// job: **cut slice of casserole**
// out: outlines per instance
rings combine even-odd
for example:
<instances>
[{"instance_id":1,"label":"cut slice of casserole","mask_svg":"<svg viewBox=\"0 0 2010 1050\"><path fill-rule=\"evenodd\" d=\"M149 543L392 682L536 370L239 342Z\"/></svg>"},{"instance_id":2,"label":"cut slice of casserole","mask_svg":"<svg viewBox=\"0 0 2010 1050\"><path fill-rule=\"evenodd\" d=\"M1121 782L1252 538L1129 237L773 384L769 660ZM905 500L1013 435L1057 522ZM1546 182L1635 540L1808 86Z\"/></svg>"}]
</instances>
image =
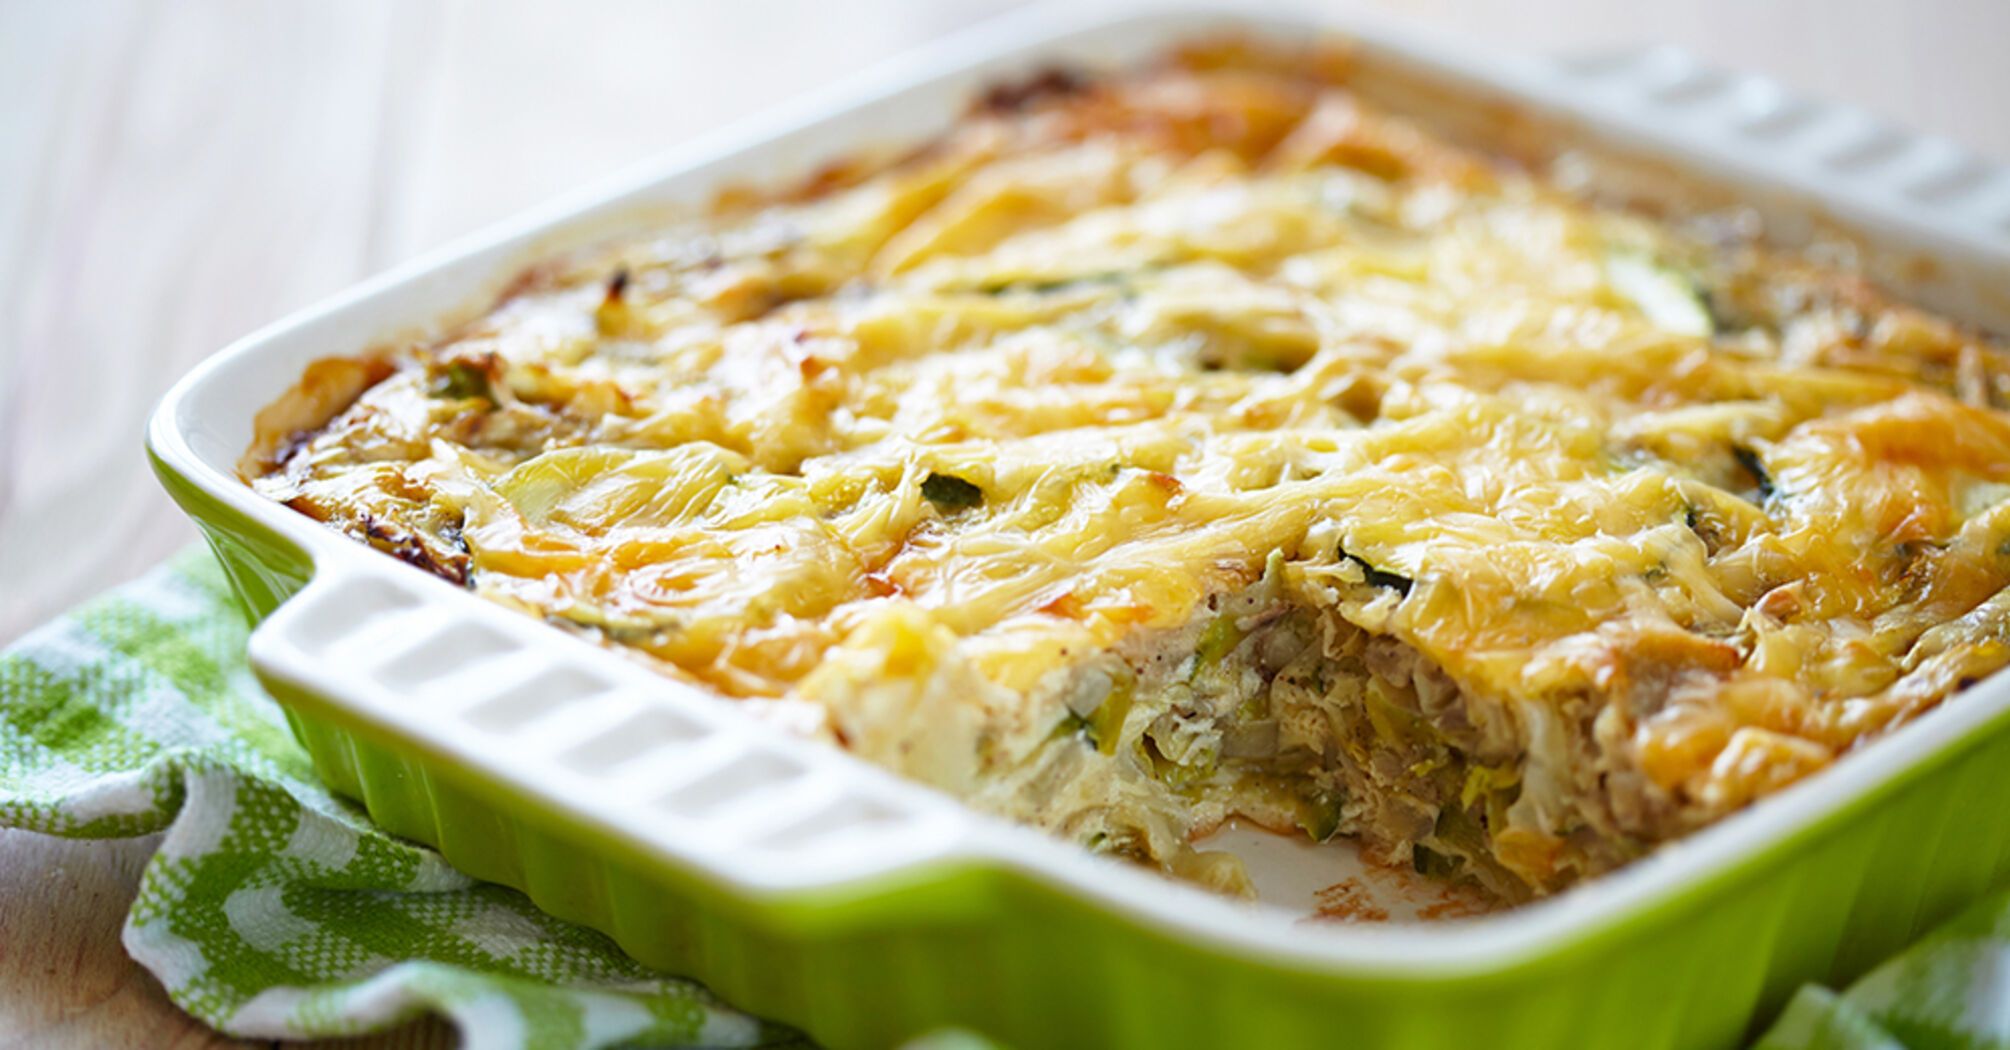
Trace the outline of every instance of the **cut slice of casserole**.
<instances>
[{"instance_id":1,"label":"cut slice of casserole","mask_svg":"<svg viewBox=\"0 0 2010 1050\"><path fill-rule=\"evenodd\" d=\"M1335 58L1217 44L1106 80L1053 74L995 91L938 141L895 161L834 166L794 191L729 193L706 214L537 263L485 314L427 343L321 363L265 418L245 470L261 493L493 600L599 639L807 733L1007 816L1232 890L1240 870L1190 843L1231 816L1318 837L1357 835L1375 856L1523 901L1611 868L1818 770L2010 660L2010 369L1978 336L1885 299L1848 273L1763 249L1735 211L1651 218L1566 193L1540 171L1459 147L1352 97Z\"/></svg>"}]
</instances>

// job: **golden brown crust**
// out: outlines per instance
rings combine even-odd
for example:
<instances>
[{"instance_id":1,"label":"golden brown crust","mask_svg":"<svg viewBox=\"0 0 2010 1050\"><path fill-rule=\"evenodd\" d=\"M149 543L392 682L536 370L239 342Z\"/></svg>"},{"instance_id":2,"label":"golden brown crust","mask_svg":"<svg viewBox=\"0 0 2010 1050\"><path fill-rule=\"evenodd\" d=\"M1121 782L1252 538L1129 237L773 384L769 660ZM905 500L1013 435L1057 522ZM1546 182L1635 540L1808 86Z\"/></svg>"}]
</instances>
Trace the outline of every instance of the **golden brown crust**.
<instances>
[{"instance_id":1,"label":"golden brown crust","mask_svg":"<svg viewBox=\"0 0 2010 1050\"><path fill-rule=\"evenodd\" d=\"M1814 771L2004 664L2010 570L2010 372L2001 351L1960 327L1890 301L1856 277L1769 252L1696 216L1683 227L1596 207L1351 96L1342 60L1224 46L1193 50L1139 73L1094 82L1057 74L998 90L943 139L888 166L836 165L791 193L732 195L716 216L545 262L485 317L389 366L325 366L302 387L321 392L261 416L262 491L488 595L623 644L729 694L815 706L850 746L962 790L1045 745L1058 710L1043 677L1145 631L1183 629L1212 598L1271 580L1279 602L1398 643L1462 697L1457 710L1416 711L1424 748L1475 780L1401 771L1441 814L1454 807L1514 875L1543 891L1705 823ZM355 401L294 449L265 439L315 424L303 406ZM894 720L927 717L934 740Z\"/></svg>"}]
</instances>

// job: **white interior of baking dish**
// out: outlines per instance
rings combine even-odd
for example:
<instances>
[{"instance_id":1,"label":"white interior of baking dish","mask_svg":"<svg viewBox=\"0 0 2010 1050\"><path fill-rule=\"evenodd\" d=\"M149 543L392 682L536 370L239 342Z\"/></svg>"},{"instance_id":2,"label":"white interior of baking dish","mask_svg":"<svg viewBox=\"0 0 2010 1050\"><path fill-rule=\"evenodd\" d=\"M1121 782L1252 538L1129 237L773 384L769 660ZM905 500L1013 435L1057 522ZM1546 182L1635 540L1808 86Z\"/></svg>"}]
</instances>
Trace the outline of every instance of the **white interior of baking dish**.
<instances>
[{"instance_id":1,"label":"white interior of baking dish","mask_svg":"<svg viewBox=\"0 0 2010 1050\"><path fill-rule=\"evenodd\" d=\"M1474 97L1504 103L1542 135L1562 127L1679 171L1690 171L1760 209L1774 233L1789 242L1838 225L1871 246L1870 268L1905 296L1982 325L2010 331L2010 175L1944 142L1904 135L1853 111L1805 102L1763 79L1719 73L1665 50L1570 62L1478 56L1353 20L1252 19L1221 12L1076 15L1052 6L979 27L420 259L233 344L190 374L165 397L150 426L149 444L172 469L310 552L317 576L254 634L251 656L262 671L649 852L755 898L890 876L925 878L931 866L975 863L1016 868L1181 935L1308 966L1372 966L1381 974L1465 972L1502 965L1693 886L1860 797L2010 708L2010 678L1988 682L1832 770L1621 871L1534 906L1452 924L1304 925L1309 890L1353 873L1334 851L1230 836L1257 857L1256 881L1293 908L1232 902L983 816L832 749L788 736L717 699L377 554L251 492L233 473L256 411L294 383L307 362L434 330L444 318L480 305L532 255L598 236L653 210L701 201L726 181L781 182L864 146L912 141L946 125L986 83L1055 63L1119 66L1208 33L1343 34L1361 46L1361 91L1434 123L1474 122ZM1399 919L1420 899L1397 880L1375 877Z\"/></svg>"}]
</instances>

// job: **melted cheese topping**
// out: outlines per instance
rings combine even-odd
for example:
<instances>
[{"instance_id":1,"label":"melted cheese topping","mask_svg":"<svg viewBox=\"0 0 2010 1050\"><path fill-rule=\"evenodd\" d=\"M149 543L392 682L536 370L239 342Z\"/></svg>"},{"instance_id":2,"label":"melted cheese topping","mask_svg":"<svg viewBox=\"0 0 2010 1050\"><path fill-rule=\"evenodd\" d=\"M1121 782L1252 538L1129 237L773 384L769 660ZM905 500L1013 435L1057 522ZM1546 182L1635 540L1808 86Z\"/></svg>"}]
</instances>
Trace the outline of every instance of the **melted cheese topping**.
<instances>
[{"instance_id":1,"label":"melted cheese topping","mask_svg":"<svg viewBox=\"0 0 2010 1050\"><path fill-rule=\"evenodd\" d=\"M499 600L649 654L666 670L738 697L789 703L848 747L967 791L999 741L1041 738L1058 709L1027 700L1052 673L1139 630L1191 623L1208 597L1251 585L1272 559L1285 594L1415 648L1470 694L1504 705L1538 764L1522 791L1538 809L1544 781L1618 770L1702 821L1793 780L2010 660L2010 424L1993 406L2006 387L2002 356L1955 327L1885 301L1854 278L1764 252L1710 218L1666 224L1564 195L1536 175L1458 148L1356 101L1327 63L1221 49L1104 82L1001 94L924 151L886 167L839 168L798 193L725 199L713 215L540 264L486 315L434 344L411 348L328 425L296 437L256 483L262 491ZM1575 735L1597 740L1603 757L1566 754Z\"/></svg>"}]
</instances>

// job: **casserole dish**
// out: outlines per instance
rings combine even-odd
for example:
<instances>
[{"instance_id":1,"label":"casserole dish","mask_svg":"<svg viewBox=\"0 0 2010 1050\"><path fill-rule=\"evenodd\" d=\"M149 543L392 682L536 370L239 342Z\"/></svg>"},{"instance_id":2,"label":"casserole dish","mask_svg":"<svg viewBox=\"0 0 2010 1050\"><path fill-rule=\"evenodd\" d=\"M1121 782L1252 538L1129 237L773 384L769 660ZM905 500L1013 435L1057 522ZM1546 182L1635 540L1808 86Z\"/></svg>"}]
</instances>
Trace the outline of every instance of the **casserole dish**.
<instances>
[{"instance_id":1,"label":"casserole dish","mask_svg":"<svg viewBox=\"0 0 2010 1050\"><path fill-rule=\"evenodd\" d=\"M606 929L643 961L697 975L746 1007L799 1023L834 1045L878 1045L943 1024L960 1024L1012 1042L1306 1040L1328 1036L1338 1016L1368 1044L1456 1045L1471 1041L1599 1045L1621 1037L1693 1046L1722 1042L1802 977L1850 971L1998 873L2001 860L1919 835L1952 820L1934 779L1986 778L1985 733L2001 712L1987 685L1821 780L1826 790L1795 790L1608 879L1528 910L1446 929L1318 931L1097 862L770 731L706 698L408 572L257 502L228 473L253 414L311 358L370 344L467 302L529 248L577 242L617 219L737 176L773 174L851 144L860 128L930 127L979 82L1042 57L1119 63L1219 25L1207 16L1145 16L1078 30L1036 16L1018 29L1032 41L916 84L786 134L525 224L396 276L224 353L169 395L150 437L168 487L204 524L254 611L273 614L253 643L253 660L327 776L393 829L433 843L470 873L523 887L547 909ZM1721 114L1724 90L1765 105L1763 90L1695 71L1670 58L1580 67L1480 66L1421 45L1362 33L1359 80L1422 112L1483 117L1511 135L1560 135L1564 122L1638 152L1743 153L1723 126L1662 122L1656 138L1624 139L1614 114L1632 105ZM1888 136L1822 154L1862 170L1867 150L1893 169L1824 202L1873 248L1872 263L1924 250L1938 266L1894 273L1914 297L1987 324L1992 263L1992 171ZM1785 177L1746 188L1778 231L1813 215ZM1806 128L1806 109L1761 112L1760 129ZM1965 814L1968 842L1994 842L1986 814ZM1251 31L1292 32L1290 24L1246 24ZM937 63L973 58L950 45Z\"/></svg>"}]
</instances>

